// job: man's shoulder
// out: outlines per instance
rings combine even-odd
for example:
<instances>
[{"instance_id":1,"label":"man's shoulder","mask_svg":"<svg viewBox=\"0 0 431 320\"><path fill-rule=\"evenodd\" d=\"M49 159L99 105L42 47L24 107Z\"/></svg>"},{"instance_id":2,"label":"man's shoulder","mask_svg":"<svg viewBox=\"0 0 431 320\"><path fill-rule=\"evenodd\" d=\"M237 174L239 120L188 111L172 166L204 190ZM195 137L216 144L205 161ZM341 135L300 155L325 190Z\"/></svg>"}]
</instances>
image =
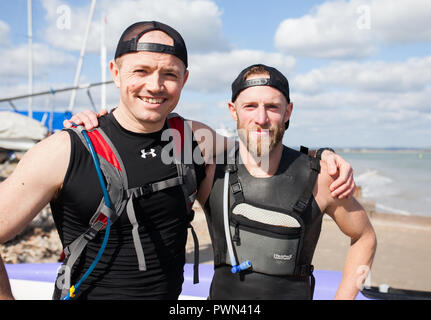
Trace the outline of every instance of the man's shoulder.
<instances>
[{"instance_id":1,"label":"man's shoulder","mask_svg":"<svg viewBox=\"0 0 431 320\"><path fill-rule=\"evenodd\" d=\"M68 133L64 131L60 131L42 140L25 153L22 163L26 163L26 167L37 167L41 172L45 169L46 173L50 172L52 174L60 169L67 168L67 164L69 163L69 157L71 150L71 145Z\"/></svg>"},{"instance_id":2,"label":"man's shoulder","mask_svg":"<svg viewBox=\"0 0 431 320\"><path fill-rule=\"evenodd\" d=\"M333 177L329 175L327 166L326 162L318 159L307 154L308 153L301 150L297 150L283 145L283 153L282 160L292 162L294 161L301 162L306 165L310 170L313 167L315 167L312 162L319 162L319 165L317 167L319 171L318 179L320 179L329 183L328 185L334 181Z\"/></svg>"},{"instance_id":3,"label":"man's shoulder","mask_svg":"<svg viewBox=\"0 0 431 320\"><path fill-rule=\"evenodd\" d=\"M108 127L113 126L116 122L115 118L112 113L107 113L109 114L104 115L99 118L98 117L99 123L99 127L103 129L104 127Z\"/></svg>"},{"instance_id":4,"label":"man's shoulder","mask_svg":"<svg viewBox=\"0 0 431 320\"><path fill-rule=\"evenodd\" d=\"M67 131L69 131L69 129L65 129L65 130L60 131L53 134L40 141L36 146L40 148L55 149L61 148L70 147L70 140L69 135Z\"/></svg>"},{"instance_id":5,"label":"man's shoulder","mask_svg":"<svg viewBox=\"0 0 431 320\"><path fill-rule=\"evenodd\" d=\"M310 168L310 164L311 158L308 154L304 153L301 151L283 145L282 158L281 156L280 165L281 166L280 170L283 171L290 169L295 168L295 170L299 170L301 168L307 169Z\"/></svg>"},{"instance_id":6,"label":"man's shoulder","mask_svg":"<svg viewBox=\"0 0 431 320\"><path fill-rule=\"evenodd\" d=\"M294 149L283 144L283 154L286 154L293 155L297 157L301 156L301 157L305 158L303 159L309 158L308 153L307 151L303 151Z\"/></svg>"}]
</instances>

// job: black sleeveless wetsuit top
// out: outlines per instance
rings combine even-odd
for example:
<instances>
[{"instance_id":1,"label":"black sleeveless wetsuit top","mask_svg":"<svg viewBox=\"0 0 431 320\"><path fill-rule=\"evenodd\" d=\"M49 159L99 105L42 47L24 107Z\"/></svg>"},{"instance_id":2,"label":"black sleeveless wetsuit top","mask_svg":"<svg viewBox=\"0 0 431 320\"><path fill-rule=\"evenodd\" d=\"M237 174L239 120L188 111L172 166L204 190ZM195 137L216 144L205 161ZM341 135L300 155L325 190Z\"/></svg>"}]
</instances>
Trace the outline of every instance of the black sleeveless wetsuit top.
<instances>
[{"instance_id":1,"label":"black sleeveless wetsuit top","mask_svg":"<svg viewBox=\"0 0 431 320\"><path fill-rule=\"evenodd\" d=\"M230 273L231 266L226 264L227 248L223 222L223 201L224 165L217 165L216 168L212 190L204 207L213 246L215 271L210 290L210 299L218 300L245 299L249 300L264 299L268 300L285 299L311 299L312 295L309 277L299 278L291 276L277 276L251 271L247 271L236 274ZM308 156L290 148L284 147L279 167L275 175L267 178L256 178L251 176L243 164L238 164L238 175L243 189L244 199L263 207L268 206L272 208L292 208L308 181L310 170L310 164ZM320 233L323 214L312 195L306 209L301 215L305 228L302 248L299 254L299 265L310 265ZM233 201L233 194L229 188L231 206Z\"/></svg>"},{"instance_id":2,"label":"black sleeveless wetsuit top","mask_svg":"<svg viewBox=\"0 0 431 320\"><path fill-rule=\"evenodd\" d=\"M112 226L108 242L103 255L92 273L80 287L78 299L177 299L181 291L183 280L183 270L185 262L185 247L187 236L187 211L183 192L180 185L154 193L147 197L138 198L134 202L136 217L139 224L139 231L147 266L147 271L139 271L132 236L132 226L125 212ZM70 161L61 191L56 199L51 202L51 206L55 223L63 246L67 246L88 229L89 223L102 198L102 192L91 156L77 135L68 129L71 141L71 152ZM116 147L125 165L130 188L141 186L177 176L176 164L167 165L162 163L160 155L162 148L170 141L161 141L161 135L167 124L160 131L147 134L140 134L127 131L119 125L112 113L99 119L100 125ZM89 243L75 264L72 273L72 285L79 280L94 260L103 240L103 230ZM198 186L205 176L204 165L195 164ZM151 148L155 150L156 157L150 156L142 157L142 152L149 152ZM56 289L53 299L58 299L60 292ZM193 140L193 149L198 145Z\"/></svg>"}]
</instances>

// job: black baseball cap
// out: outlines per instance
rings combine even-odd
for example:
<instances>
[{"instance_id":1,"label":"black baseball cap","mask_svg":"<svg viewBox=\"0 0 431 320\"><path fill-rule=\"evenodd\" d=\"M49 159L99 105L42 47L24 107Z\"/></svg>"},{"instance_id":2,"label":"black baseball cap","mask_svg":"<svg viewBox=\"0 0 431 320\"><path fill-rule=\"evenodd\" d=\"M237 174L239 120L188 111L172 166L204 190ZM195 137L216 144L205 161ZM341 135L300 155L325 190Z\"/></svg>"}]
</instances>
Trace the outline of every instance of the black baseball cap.
<instances>
[{"instance_id":1,"label":"black baseball cap","mask_svg":"<svg viewBox=\"0 0 431 320\"><path fill-rule=\"evenodd\" d=\"M187 69L188 65L187 50L184 40L178 31L167 25L157 21L141 21L133 24L126 29L121 36L116 48L115 59L125 54L134 52L145 51L157 52L171 54L179 58L184 64ZM139 43L139 39L146 33L155 30L159 30L164 32L172 38L174 43L173 46L156 43L143 42Z\"/></svg>"},{"instance_id":2,"label":"black baseball cap","mask_svg":"<svg viewBox=\"0 0 431 320\"><path fill-rule=\"evenodd\" d=\"M275 68L271 67L261 64L256 64L248 67L243 70L237 77L232 84L232 94L231 101L234 102L238 96L241 91L247 88L255 86L270 86L275 88L281 92L286 97L287 103L290 103L289 88L289 84L287 78L279 71ZM269 73L270 78L257 78L246 80L245 77L246 73L254 67L261 67ZM289 125L289 121L287 121L285 126L287 130Z\"/></svg>"}]
</instances>

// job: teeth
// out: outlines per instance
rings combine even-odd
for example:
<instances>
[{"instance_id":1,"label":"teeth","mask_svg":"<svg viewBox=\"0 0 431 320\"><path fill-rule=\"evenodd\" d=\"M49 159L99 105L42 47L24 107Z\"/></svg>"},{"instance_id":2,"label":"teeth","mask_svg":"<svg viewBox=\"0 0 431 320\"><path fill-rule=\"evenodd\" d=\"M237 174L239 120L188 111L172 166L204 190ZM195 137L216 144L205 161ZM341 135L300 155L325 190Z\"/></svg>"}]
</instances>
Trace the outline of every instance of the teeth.
<instances>
[{"instance_id":1,"label":"teeth","mask_svg":"<svg viewBox=\"0 0 431 320\"><path fill-rule=\"evenodd\" d=\"M159 104L163 102L165 100L162 98L148 98L144 97L141 99L145 102L147 102L153 104Z\"/></svg>"}]
</instances>

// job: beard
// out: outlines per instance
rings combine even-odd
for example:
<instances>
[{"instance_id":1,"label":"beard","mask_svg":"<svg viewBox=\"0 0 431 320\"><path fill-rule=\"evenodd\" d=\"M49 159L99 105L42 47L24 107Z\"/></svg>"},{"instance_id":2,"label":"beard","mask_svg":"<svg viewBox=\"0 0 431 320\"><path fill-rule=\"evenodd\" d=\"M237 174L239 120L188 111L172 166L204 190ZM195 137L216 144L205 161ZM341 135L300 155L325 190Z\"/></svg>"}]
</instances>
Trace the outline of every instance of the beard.
<instances>
[{"instance_id":1,"label":"beard","mask_svg":"<svg viewBox=\"0 0 431 320\"><path fill-rule=\"evenodd\" d=\"M285 129L284 123L267 127L267 128L256 125L247 128L247 127L242 124L238 117L237 127L238 131L238 135L240 139L246 146L249 153L255 157L261 157L266 156L281 142L284 135ZM259 135L252 132L254 131L268 133L263 135Z\"/></svg>"}]
</instances>

